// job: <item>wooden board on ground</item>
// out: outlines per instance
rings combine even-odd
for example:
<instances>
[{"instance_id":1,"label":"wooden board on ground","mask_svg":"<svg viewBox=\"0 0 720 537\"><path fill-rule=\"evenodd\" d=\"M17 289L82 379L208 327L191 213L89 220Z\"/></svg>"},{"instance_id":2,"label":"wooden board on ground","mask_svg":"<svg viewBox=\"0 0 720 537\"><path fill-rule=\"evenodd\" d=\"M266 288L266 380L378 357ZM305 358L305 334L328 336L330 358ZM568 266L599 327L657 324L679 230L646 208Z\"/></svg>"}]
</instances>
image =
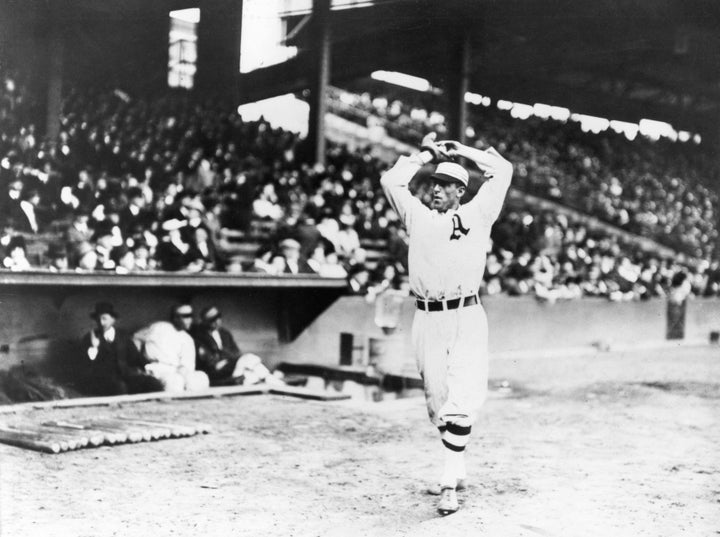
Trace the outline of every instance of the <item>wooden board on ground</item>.
<instances>
[{"instance_id":1,"label":"wooden board on ground","mask_svg":"<svg viewBox=\"0 0 720 537\"><path fill-rule=\"evenodd\" d=\"M0 425L0 443L47 453L57 453L101 446L145 442L170 438L181 438L210 433L211 428L205 424L186 424L168 423L121 416L119 417L101 417L93 419L84 419L70 422L46 421L41 424L29 420L20 424L9 426Z\"/></svg>"},{"instance_id":2,"label":"wooden board on ground","mask_svg":"<svg viewBox=\"0 0 720 537\"><path fill-rule=\"evenodd\" d=\"M9 405L0 405L0 414L21 412L30 410L95 406L113 406L136 402L163 400L182 400L224 397L242 395L257 395L271 393L275 393L309 399L328 401L342 400L350 398L349 395L328 391L310 390L301 386L279 385L270 385L262 383L248 386L241 386L214 387L203 390L187 392L157 392L114 396L94 397L86 397L67 399L21 403ZM306 381L306 376L297 380L299 382Z\"/></svg>"},{"instance_id":3,"label":"wooden board on ground","mask_svg":"<svg viewBox=\"0 0 720 537\"><path fill-rule=\"evenodd\" d=\"M327 401L331 401L346 400L352 397L348 394L324 390L314 390L302 387L286 386L272 386L269 391L271 394L284 395L316 400Z\"/></svg>"}]
</instances>

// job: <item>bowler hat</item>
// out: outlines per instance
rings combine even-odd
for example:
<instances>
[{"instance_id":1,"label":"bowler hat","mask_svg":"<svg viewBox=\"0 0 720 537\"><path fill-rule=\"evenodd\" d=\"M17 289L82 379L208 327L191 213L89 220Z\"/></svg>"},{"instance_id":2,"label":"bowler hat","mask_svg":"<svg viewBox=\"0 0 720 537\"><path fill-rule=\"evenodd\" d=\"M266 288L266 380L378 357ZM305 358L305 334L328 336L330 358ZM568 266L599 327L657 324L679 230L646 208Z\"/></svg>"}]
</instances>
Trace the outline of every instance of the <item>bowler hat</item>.
<instances>
[{"instance_id":1,"label":"bowler hat","mask_svg":"<svg viewBox=\"0 0 720 537\"><path fill-rule=\"evenodd\" d=\"M95 319L99 318L102 314L108 314L117 319L118 314L116 313L112 304L107 302L99 302L95 304L95 309L90 315L91 318Z\"/></svg>"}]
</instances>

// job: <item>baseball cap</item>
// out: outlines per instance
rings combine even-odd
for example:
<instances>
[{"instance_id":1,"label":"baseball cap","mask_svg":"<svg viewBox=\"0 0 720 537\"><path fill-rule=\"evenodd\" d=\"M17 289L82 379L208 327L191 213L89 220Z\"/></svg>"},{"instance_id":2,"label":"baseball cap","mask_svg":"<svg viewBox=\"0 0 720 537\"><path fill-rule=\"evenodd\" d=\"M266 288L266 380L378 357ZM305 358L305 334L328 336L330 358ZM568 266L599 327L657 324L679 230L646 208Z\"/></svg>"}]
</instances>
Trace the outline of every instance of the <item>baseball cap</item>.
<instances>
[{"instance_id":1,"label":"baseball cap","mask_svg":"<svg viewBox=\"0 0 720 537\"><path fill-rule=\"evenodd\" d=\"M451 162L442 162L437 166L435 171L431 176L432 178L445 181L455 181L460 182L463 186L467 187L469 180L468 172L459 164Z\"/></svg>"}]
</instances>

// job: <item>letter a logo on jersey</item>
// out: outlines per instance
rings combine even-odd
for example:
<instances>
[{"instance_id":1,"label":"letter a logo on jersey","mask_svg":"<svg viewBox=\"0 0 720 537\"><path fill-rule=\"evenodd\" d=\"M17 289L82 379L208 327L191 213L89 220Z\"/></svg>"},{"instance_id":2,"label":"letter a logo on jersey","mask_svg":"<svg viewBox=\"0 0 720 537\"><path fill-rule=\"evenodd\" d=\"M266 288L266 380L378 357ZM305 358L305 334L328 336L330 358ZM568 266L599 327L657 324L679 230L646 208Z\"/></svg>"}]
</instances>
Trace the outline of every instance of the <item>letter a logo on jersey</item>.
<instances>
[{"instance_id":1,"label":"letter a logo on jersey","mask_svg":"<svg viewBox=\"0 0 720 537\"><path fill-rule=\"evenodd\" d=\"M467 235L470 230L469 228L465 228L459 215L455 213L452 218L453 224L453 229L449 240L459 240L462 236Z\"/></svg>"}]
</instances>

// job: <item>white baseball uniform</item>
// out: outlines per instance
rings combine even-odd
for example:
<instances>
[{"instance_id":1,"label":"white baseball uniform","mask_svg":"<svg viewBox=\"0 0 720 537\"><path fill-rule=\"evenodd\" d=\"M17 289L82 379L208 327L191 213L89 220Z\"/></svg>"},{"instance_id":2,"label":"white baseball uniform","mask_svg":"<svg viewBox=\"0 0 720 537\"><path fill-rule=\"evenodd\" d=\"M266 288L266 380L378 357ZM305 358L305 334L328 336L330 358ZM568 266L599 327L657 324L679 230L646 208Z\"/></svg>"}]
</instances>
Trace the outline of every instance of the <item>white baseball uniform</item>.
<instances>
[{"instance_id":1,"label":"white baseball uniform","mask_svg":"<svg viewBox=\"0 0 720 537\"><path fill-rule=\"evenodd\" d=\"M466 417L473 423L487 395L488 361L488 330L485 312L477 297L483 275L490 242L490 230L502 207L510 182L510 176L490 177L471 200L457 209L441 213L426 206L410 192L408 185L422 165L420 156L400 158L381 178L381 184L387 197L409 233L409 276L411 290L418 299L418 306L412 328L412 338L419 370L424 381L426 400L431 421L438 426L453 421L453 416ZM434 308L442 307L439 311L429 311L429 300Z\"/></svg>"}]
</instances>

